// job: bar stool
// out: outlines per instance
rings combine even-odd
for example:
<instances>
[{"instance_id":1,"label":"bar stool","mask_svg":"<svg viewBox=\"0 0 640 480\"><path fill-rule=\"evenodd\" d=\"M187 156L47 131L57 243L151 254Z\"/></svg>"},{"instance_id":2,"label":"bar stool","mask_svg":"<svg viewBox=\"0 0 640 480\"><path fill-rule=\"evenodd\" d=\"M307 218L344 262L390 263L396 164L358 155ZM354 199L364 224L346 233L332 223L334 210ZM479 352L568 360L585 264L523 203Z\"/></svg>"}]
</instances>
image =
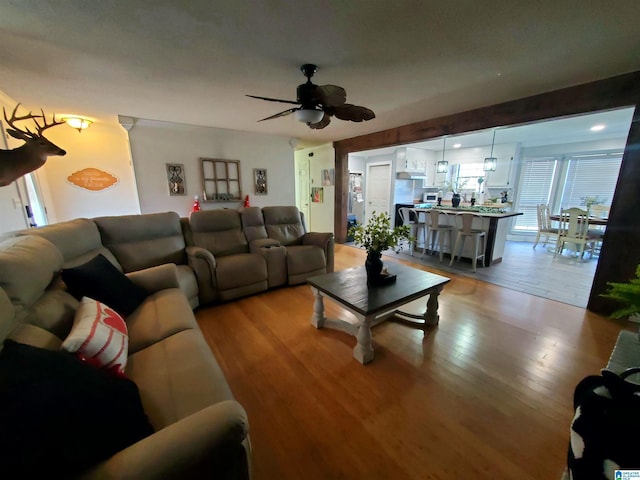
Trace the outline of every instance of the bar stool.
<instances>
[{"instance_id":1,"label":"bar stool","mask_svg":"<svg viewBox=\"0 0 640 480\"><path fill-rule=\"evenodd\" d=\"M434 209L430 210L426 220L428 232L427 236L430 240L430 249L432 256L435 252L435 246L436 240L438 240L439 250L439 258L441 263L443 260L444 242L444 238L448 233L449 241L449 248L451 249L453 243L452 234L453 226L450 225L448 219L448 213ZM445 219L443 223L440 222L441 215L444 215ZM426 244L423 252L423 256L426 249Z\"/></svg>"},{"instance_id":2,"label":"bar stool","mask_svg":"<svg viewBox=\"0 0 640 480\"><path fill-rule=\"evenodd\" d=\"M464 246L467 237L473 237L474 241L474 252L472 256L472 264L473 272L476 272L477 259L482 258L482 265L485 266L486 233L485 230L472 228L473 221L475 217L482 218L482 217L473 213L459 213L455 218L458 231L454 248L452 252L451 260L449 265L451 266L455 258L455 253L460 243L460 248L458 252L458 260L459 262ZM481 245L481 250L478 249Z\"/></svg>"},{"instance_id":3,"label":"bar stool","mask_svg":"<svg viewBox=\"0 0 640 480\"><path fill-rule=\"evenodd\" d=\"M411 237L417 238L417 234L419 227L417 220L417 213L412 209L408 207L402 207L398 209L398 211L404 225L408 225L410 228L410 233ZM409 247L409 252L413 257L413 252L415 240L410 242Z\"/></svg>"}]
</instances>

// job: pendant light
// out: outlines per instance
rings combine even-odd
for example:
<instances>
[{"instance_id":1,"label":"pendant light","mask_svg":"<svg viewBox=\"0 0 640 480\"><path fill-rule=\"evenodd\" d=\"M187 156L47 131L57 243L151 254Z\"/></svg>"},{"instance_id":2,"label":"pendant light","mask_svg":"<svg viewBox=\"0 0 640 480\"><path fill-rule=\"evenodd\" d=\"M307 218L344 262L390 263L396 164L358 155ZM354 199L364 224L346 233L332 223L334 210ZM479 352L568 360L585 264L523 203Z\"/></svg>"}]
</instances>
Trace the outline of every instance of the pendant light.
<instances>
[{"instance_id":1,"label":"pendant light","mask_svg":"<svg viewBox=\"0 0 640 480\"><path fill-rule=\"evenodd\" d=\"M496 129L494 129L490 157L485 158L483 167L484 171L494 171L496 170L497 162L497 158L493 156L493 152L495 141Z\"/></svg>"},{"instance_id":2,"label":"pendant light","mask_svg":"<svg viewBox=\"0 0 640 480\"><path fill-rule=\"evenodd\" d=\"M443 137L443 151L442 160L437 162L436 172L439 173L446 173L448 170L448 162L444 160L445 155L446 141L446 137Z\"/></svg>"}]
</instances>

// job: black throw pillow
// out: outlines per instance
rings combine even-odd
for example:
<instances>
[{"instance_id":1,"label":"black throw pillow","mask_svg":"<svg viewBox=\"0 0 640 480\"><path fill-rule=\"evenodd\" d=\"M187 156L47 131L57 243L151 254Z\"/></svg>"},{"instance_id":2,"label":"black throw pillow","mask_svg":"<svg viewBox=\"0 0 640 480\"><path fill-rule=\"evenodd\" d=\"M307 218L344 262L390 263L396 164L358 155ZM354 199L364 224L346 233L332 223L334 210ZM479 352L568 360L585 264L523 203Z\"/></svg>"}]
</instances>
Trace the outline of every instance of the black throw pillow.
<instances>
[{"instance_id":1,"label":"black throw pillow","mask_svg":"<svg viewBox=\"0 0 640 480\"><path fill-rule=\"evenodd\" d=\"M65 352L47 350L6 340L0 356L0 423L2 430L0 437L0 462L3 478L69 478L153 433L142 406L136 384L130 380L96 368Z\"/></svg>"},{"instance_id":2,"label":"black throw pillow","mask_svg":"<svg viewBox=\"0 0 640 480\"><path fill-rule=\"evenodd\" d=\"M62 270L62 278L68 288L70 293L79 300L84 296L88 297L106 304L124 317L130 315L144 300L149 295L143 288L136 285L101 254L86 263L76 267Z\"/></svg>"}]
</instances>

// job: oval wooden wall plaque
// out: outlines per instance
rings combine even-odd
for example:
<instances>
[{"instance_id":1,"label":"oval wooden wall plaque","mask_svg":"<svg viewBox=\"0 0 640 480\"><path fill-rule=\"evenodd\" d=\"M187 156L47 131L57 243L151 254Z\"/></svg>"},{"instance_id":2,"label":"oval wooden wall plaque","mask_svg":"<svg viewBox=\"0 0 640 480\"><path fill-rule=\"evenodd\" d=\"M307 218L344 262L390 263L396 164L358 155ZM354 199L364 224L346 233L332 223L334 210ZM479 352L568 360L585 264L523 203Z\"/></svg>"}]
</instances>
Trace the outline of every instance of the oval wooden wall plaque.
<instances>
[{"instance_id":1,"label":"oval wooden wall plaque","mask_svg":"<svg viewBox=\"0 0 640 480\"><path fill-rule=\"evenodd\" d=\"M106 189L114 185L118 182L118 178L107 172L94 168L86 168L79 171L75 172L66 179L72 184L91 191L98 191Z\"/></svg>"}]
</instances>

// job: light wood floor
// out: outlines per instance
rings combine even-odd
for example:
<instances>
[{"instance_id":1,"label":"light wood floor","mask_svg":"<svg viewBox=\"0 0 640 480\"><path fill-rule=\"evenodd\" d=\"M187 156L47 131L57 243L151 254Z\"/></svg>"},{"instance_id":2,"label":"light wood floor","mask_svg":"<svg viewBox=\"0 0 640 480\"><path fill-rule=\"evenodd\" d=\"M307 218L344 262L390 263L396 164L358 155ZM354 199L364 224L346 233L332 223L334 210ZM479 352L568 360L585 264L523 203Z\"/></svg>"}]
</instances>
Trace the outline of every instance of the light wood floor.
<instances>
[{"instance_id":1,"label":"light wood floor","mask_svg":"<svg viewBox=\"0 0 640 480\"><path fill-rule=\"evenodd\" d=\"M501 286L584 308L587 305L598 259L597 255L592 258L586 253L582 262L568 251L556 257L549 250L550 246L544 247L540 242L534 251L532 242L507 241L502 262L483 268L479 267L473 273L470 261L456 262L449 268L449 258L445 257L443 262L439 263L439 255L426 255L420 260L421 249L416 250L413 257L409 255L407 247L398 254L389 250L385 257L396 257L443 271L472 277Z\"/></svg>"},{"instance_id":2,"label":"light wood floor","mask_svg":"<svg viewBox=\"0 0 640 480\"><path fill-rule=\"evenodd\" d=\"M621 328L638 328L571 306L462 276L447 274L452 279L440 297L440 326L424 331L387 321L373 329L375 360L365 367L351 357L355 339L343 333L326 329L317 330L310 325L313 298L309 286L287 287L221 305L198 309L196 317L236 396L248 412L253 450L253 480L292 479L492 479L559 479L565 463L574 385L586 375L595 374L604 366ZM346 246L336 245L336 270L364 264L364 251ZM327 314L335 316L347 313L326 301ZM400 260L387 259L388 267ZM417 269L435 270L414 264Z\"/></svg>"}]
</instances>

